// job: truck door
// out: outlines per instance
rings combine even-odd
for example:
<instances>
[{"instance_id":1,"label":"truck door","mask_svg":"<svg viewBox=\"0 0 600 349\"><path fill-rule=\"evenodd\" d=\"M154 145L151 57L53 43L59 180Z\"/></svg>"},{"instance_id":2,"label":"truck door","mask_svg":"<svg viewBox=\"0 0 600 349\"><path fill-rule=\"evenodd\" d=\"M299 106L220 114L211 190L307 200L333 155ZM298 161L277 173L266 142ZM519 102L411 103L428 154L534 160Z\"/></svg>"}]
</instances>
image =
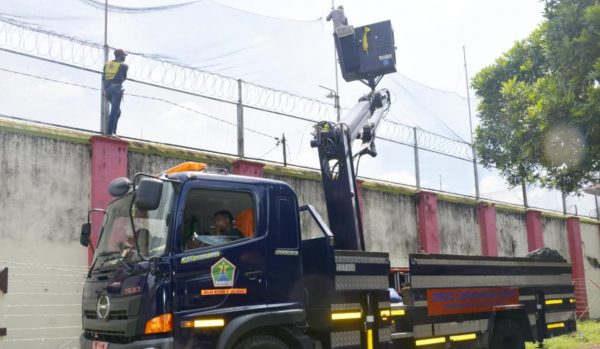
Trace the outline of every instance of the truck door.
<instances>
[{"instance_id":1,"label":"truck door","mask_svg":"<svg viewBox=\"0 0 600 349\"><path fill-rule=\"evenodd\" d=\"M192 311L195 318L205 316L220 316L228 319L251 307L260 307L266 304L266 282L265 243L266 227L256 223L264 220L260 215L266 213L266 207L260 207L259 193L251 186L245 187L236 183L236 190L217 186L207 181L198 181L184 186L178 218L177 231L174 241L175 260L174 265L175 298L174 305L176 316L179 320L186 320L186 316ZM223 227L223 221L230 221L230 231Z\"/></svg>"}]
</instances>

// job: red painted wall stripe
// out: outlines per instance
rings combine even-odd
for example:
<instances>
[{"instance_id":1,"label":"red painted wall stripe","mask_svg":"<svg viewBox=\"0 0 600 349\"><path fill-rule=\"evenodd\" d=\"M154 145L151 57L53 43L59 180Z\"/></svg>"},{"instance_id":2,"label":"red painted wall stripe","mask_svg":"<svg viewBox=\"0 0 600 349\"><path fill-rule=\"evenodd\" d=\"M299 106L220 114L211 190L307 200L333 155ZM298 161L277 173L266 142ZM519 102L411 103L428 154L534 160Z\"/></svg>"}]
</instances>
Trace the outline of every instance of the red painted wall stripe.
<instances>
[{"instance_id":1,"label":"red painted wall stripe","mask_svg":"<svg viewBox=\"0 0 600 349\"><path fill-rule=\"evenodd\" d=\"M437 200L437 194L426 192L420 192L416 194L417 204L417 224L419 240L421 252L434 253L440 253L440 243L438 219Z\"/></svg>"},{"instance_id":2,"label":"red painted wall stripe","mask_svg":"<svg viewBox=\"0 0 600 349\"><path fill-rule=\"evenodd\" d=\"M482 252L482 256L498 256L497 228L496 225L496 209L493 204L481 203L478 206L478 214L481 238Z\"/></svg>"},{"instance_id":3,"label":"red painted wall stripe","mask_svg":"<svg viewBox=\"0 0 600 349\"><path fill-rule=\"evenodd\" d=\"M566 222L568 243L572 269L572 278L575 287L576 311L578 318L588 319L589 317L585 274L580 227L580 220L576 217L569 217Z\"/></svg>"},{"instance_id":4,"label":"red painted wall stripe","mask_svg":"<svg viewBox=\"0 0 600 349\"><path fill-rule=\"evenodd\" d=\"M94 136L90 138L91 156L91 184L90 207L105 209L107 205L111 202L113 198L108 192L108 186L113 179L127 175L128 157L128 143L119 139L100 136ZM91 242L96 247L103 218L102 213L92 213L92 223ZM90 247L88 250L88 265L91 264L93 255Z\"/></svg>"},{"instance_id":5,"label":"red painted wall stripe","mask_svg":"<svg viewBox=\"0 0 600 349\"><path fill-rule=\"evenodd\" d=\"M528 210L526 213L526 223L528 246L528 251L530 252L540 248L544 247L543 234L543 228L541 218L541 212L534 210Z\"/></svg>"}]
</instances>

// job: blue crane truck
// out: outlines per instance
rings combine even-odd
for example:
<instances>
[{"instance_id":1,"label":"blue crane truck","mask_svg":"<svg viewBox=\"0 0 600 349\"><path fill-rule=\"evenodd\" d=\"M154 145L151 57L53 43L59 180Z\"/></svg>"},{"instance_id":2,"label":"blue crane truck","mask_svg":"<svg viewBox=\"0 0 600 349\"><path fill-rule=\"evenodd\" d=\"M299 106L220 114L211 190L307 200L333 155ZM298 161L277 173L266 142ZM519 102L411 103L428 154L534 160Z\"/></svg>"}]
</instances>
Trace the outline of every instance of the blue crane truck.
<instances>
[{"instance_id":1,"label":"blue crane truck","mask_svg":"<svg viewBox=\"0 0 600 349\"><path fill-rule=\"evenodd\" d=\"M318 150L329 225L311 205L301 205L294 190L282 181L225 174L198 163L184 163L156 175L139 173L131 180L121 177L113 181L108 190L115 198L104 212L106 217L96 247L90 243L90 222L82 224L81 245L94 248L94 256L83 291L81 349L217 348L221 349L348 348L524 348L524 341L538 341L575 330L574 292L570 277L571 266L562 259L512 258L411 254L404 270L390 269L388 253L366 250L357 194L353 144L359 138L362 142L356 156L375 155L375 130L390 106L388 91L375 91L376 84L395 61L393 50L379 53L383 71L362 69L363 50L344 62L353 80L361 76L372 90L353 107L341 122L319 122L310 145ZM377 40L391 35L378 35L379 27L392 29L385 23L356 29L355 47L384 50ZM402 299L390 299L390 287L401 293ZM369 55L366 65L376 66L377 55ZM347 30L338 36L349 40ZM352 46L345 42L338 51Z\"/></svg>"}]
</instances>

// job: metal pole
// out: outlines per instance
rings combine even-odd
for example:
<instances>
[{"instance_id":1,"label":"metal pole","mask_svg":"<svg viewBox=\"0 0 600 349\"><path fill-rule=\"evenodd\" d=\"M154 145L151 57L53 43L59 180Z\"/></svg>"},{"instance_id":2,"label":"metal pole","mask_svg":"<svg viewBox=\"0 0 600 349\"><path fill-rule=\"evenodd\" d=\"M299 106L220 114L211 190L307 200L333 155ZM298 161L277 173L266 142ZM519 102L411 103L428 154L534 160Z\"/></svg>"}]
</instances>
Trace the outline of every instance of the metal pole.
<instances>
[{"instance_id":1,"label":"metal pole","mask_svg":"<svg viewBox=\"0 0 600 349\"><path fill-rule=\"evenodd\" d=\"M243 113L242 90L242 80L238 78L238 92L237 115L237 145L238 157L243 158L244 156L244 131L243 133L244 126Z\"/></svg>"},{"instance_id":2,"label":"metal pole","mask_svg":"<svg viewBox=\"0 0 600 349\"><path fill-rule=\"evenodd\" d=\"M105 97L105 93L103 83L101 89L101 111L100 130L102 134L107 134L107 130L108 112L108 103ZM105 5L104 28L104 44L103 48L104 54L104 66L108 62L109 52L109 48L107 43L108 7L108 0L105 0Z\"/></svg>"},{"instance_id":3,"label":"metal pole","mask_svg":"<svg viewBox=\"0 0 600 349\"><path fill-rule=\"evenodd\" d=\"M564 192L562 192L562 197L563 213L565 215L567 215L567 207L566 200L567 194Z\"/></svg>"},{"instance_id":4,"label":"metal pole","mask_svg":"<svg viewBox=\"0 0 600 349\"><path fill-rule=\"evenodd\" d=\"M600 207L599 207L597 194L594 194L596 210L597 220L600 221Z\"/></svg>"},{"instance_id":5,"label":"metal pole","mask_svg":"<svg viewBox=\"0 0 600 349\"><path fill-rule=\"evenodd\" d=\"M479 184L477 163L477 156L475 147L473 139L473 133L472 118L470 100L469 82L468 75L466 57L466 50L464 45L463 48L463 53L464 63L465 77L467 97L468 109L469 122L470 130L470 139L472 151L473 158L473 162L475 185L476 199L480 199Z\"/></svg>"},{"instance_id":6,"label":"metal pole","mask_svg":"<svg viewBox=\"0 0 600 349\"><path fill-rule=\"evenodd\" d=\"M337 121L338 123L341 119L341 112L340 99L337 90L337 76L336 78L336 92L334 98L335 109L336 109Z\"/></svg>"},{"instance_id":7,"label":"metal pole","mask_svg":"<svg viewBox=\"0 0 600 349\"><path fill-rule=\"evenodd\" d=\"M287 150L285 134L283 132L281 141L283 150L283 159L284 167L287 166Z\"/></svg>"},{"instance_id":8,"label":"metal pole","mask_svg":"<svg viewBox=\"0 0 600 349\"><path fill-rule=\"evenodd\" d=\"M414 150L415 166L415 170L416 182L417 190L421 189L420 177L419 160L418 148L417 135L417 128L415 127L413 128L414 140Z\"/></svg>"},{"instance_id":9,"label":"metal pole","mask_svg":"<svg viewBox=\"0 0 600 349\"><path fill-rule=\"evenodd\" d=\"M527 209L529 208L527 196L527 193L525 180L523 180L522 183L522 189L524 204L525 209Z\"/></svg>"},{"instance_id":10,"label":"metal pole","mask_svg":"<svg viewBox=\"0 0 600 349\"><path fill-rule=\"evenodd\" d=\"M337 113L337 120L335 120L339 123L341 119L341 115L339 99L339 92L338 71L338 62L336 45L334 43L334 58L335 78L335 82L336 86L335 91L335 106ZM332 8L330 9L334 10L335 8L334 0L332 0Z\"/></svg>"}]
</instances>

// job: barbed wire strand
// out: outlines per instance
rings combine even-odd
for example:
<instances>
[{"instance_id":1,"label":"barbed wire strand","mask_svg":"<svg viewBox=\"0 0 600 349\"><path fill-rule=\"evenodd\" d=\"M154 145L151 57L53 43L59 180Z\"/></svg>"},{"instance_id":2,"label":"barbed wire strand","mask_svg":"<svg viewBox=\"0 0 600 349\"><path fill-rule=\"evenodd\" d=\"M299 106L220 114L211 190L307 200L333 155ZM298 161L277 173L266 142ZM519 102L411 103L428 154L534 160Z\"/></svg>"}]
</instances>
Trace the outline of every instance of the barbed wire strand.
<instances>
[{"instance_id":1,"label":"barbed wire strand","mask_svg":"<svg viewBox=\"0 0 600 349\"><path fill-rule=\"evenodd\" d=\"M229 125L237 127L237 124L203 112L194 109L169 100L162 98L143 95L128 93L123 95L145 99L158 101L175 106L206 117ZM66 85L83 88L96 91L100 91L100 89L98 88L64 81L40 76L33 74L20 72L0 67L0 71L2 71L14 74L20 75ZM277 137L269 135L263 132L246 127L244 127L244 130L272 139L277 140Z\"/></svg>"},{"instance_id":2,"label":"barbed wire strand","mask_svg":"<svg viewBox=\"0 0 600 349\"><path fill-rule=\"evenodd\" d=\"M216 98L224 102L235 103L239 100L238 91L239 84L244 85L243 102L248 105L268 111L277 112L308 118L317 121L323 119L334 120L335 112L332 104L256 84L235 79L227 76L201 70L166 58L159 55L131 52L127 58L130 63L129 80L139 80L140 82L153 83L183 91L196 93L208 98ZM25 53L100 72L103 64L103 50L101 44L53 32L4 14L0 14L0 48L8 49L18 52Z\"/></svg>"}]
</instances>

